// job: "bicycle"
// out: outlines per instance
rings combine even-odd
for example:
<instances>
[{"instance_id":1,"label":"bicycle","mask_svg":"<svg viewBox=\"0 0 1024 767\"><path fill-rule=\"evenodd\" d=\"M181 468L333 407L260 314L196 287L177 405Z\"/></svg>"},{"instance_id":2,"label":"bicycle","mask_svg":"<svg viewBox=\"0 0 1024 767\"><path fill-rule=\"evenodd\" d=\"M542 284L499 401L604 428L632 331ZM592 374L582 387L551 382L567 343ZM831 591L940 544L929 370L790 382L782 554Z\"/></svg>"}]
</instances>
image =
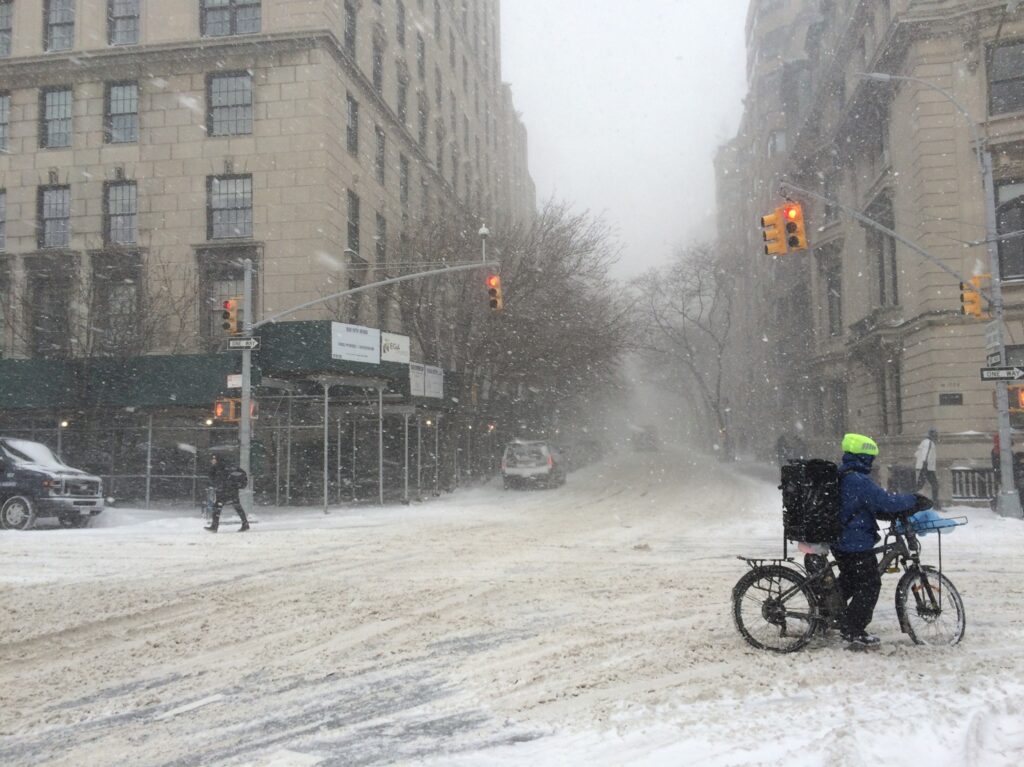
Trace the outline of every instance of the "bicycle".
<instances>
[{"instance_id":1,"label":"bicycle","mask_svg":"<svg viewBox=\"0 0 1024 767\"><path fill-rule=\"evenodd\" d=\"M816 633L826 634L829 629L839 629L844 606L835 574L836 561L824 555L808 554L802 567L790 557L779 559L757 559L739 556L752 568L735 585L732 598L734 623L746 642L756 648L779 653L794 652L806 646ZM941 531L937 525L915 525L909 521L910 510L892 521L881 546L875 547L873 553L882 555L879 564L880 574L904 571L896 587L895 605L901 631L909 635L915 644L934 645L955 645L963 639L966 623L963 601L958 591L941 570ZM939 530L939 569L920 563L921 544L917 534ZM942 526L966 524L966 518L946 518Z\"/></svg>"}]
</instances>

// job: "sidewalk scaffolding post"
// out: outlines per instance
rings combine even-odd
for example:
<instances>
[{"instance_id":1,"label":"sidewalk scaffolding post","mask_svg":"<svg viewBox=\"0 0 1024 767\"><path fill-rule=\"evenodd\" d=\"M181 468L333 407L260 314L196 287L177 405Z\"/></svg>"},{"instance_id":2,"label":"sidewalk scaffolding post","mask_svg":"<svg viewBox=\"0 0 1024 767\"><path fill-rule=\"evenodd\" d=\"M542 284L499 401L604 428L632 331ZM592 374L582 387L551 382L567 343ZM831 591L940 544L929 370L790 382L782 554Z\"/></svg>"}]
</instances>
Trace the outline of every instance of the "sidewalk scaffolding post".
<instances>
[{"instance_id":1,"label":"sidewalk scaffolding post","mask_svg":"<svg viewBox=\"0 0 1024 767\"><path fill-rule=\"evenodd\" d=\"M435 430L434 463L434 495L437 496L440 494L439 489L439 468L440 464L439 439L441 420L441 415L439 414L435 417L434 432Z\"/></svg>"},{"instance_id":2,"label":"sidewalk scaffolding post","mask_svg":"<svg viewBox=\"0 0 1024 767\"><path fill-rule=\"evenodd\" d=\"M145 508L150 508L151 496L152 460L153 426L153 416L149 413L147 425L147 443L146 466L145 489Z\"/></svg>"},{"instance_id":3,"label":"sidewalk scaffolding post","mask_svg":"<svg viewBox=\"0 0 1024 767\"><path fill-rule=\"evenodd\" d=\"M405 412L404 417L404 480L403 503L409 505L409 414Z\"/></svg>"},{"instance_id":4,"label":"sidewalk scaffolding post","mask_svg":"<svg viewBox=\"0 0 1024 767\"><path fill-rule=\"evenodd\" d=\"M325 380L322 383L324 391L324 415L323 438L323 513L328 515L329 469L329 396L330 383Z\"/></svg>"},{"instance_id":5,"label":"sidewalk scaffolding post","mask_svg":"<svg viewBox=\"0 0 1024 767\"><path fill-rule=\"evenodd\" d=\"M384 462L383 429L384 418L383 411L383 385L378 383L377 387L378 401L378 472L379 494L379 504L384 505Z\"/></svg>"}]
</instances>

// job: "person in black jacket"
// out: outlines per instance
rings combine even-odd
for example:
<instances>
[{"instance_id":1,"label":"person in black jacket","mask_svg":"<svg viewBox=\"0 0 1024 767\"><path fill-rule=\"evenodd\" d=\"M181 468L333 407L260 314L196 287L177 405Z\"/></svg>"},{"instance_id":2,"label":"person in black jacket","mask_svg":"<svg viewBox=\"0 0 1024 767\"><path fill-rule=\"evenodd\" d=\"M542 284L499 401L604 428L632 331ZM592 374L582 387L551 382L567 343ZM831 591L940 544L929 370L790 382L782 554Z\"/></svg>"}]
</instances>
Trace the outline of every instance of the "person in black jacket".
<instances>
[{"instance_id":1,"label":"person in black jacket","mask_svg":"<svg viewBox=\"0 0 1024 767\"><path fill-rule=\"evenodd\" d=\"M238 495L239 488L232 474L233 469L222 462L217 455L212 455L211 460L211 467L208 474L215 491L215 500L212 512L211 524L203 529L212 532L218 532L220 513L226 503L232 503L242 522L239 532L250 530L249 524Z\"/></svg>"}]
</instances>

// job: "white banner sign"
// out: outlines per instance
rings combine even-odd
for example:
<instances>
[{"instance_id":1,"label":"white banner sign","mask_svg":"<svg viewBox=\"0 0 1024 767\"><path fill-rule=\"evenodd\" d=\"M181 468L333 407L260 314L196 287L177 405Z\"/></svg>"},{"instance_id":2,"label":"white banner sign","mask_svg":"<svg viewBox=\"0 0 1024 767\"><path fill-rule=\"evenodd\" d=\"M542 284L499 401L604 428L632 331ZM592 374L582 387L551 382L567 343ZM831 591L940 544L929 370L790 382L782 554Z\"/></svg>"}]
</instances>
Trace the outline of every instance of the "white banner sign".
<instances>
[{"instance_id":1,"label":"white banner sign","mask_svg":"<svg viewBox=\"0 0 1024 767\"><path fill-rule=\"evenodd\" d=\"M409 366L410 388L410 396L416 396L420 397L424 396L425 388L424 365L410 362Z\"/></svg>"},{"instance_id":2,"label":"white banner sign","mask_svg":"<svg viewBox=\"0 0 1024 767\"><path fill-rule=\"evenodd\" d=\"M381 332L381 360L402 363L410 363L410 338L406 336L384 332Z\"/></svg>"},{"instance_id":3,"label":"white banner sign","mask_svg":"<svg viewBox=\"0 0 1024 767\"><path fill-rule=\"evenodd\" d=\"M443 387L443 369L439 367L429 366L424 366L424 396L434 398L443 398L444 394Z\"/></svg>"},{"instance_id":4,"label":"white banner sign","mask_svg":"<svg viewBox=\"0 0 1024 767\"><path fill-rule=\"evenodd\" d=\"M379 364L381 345L379 329L334 322L332 322L332 335L331 344L332 358L342 360L374 364Z\"/></svg>"}]
</instances>

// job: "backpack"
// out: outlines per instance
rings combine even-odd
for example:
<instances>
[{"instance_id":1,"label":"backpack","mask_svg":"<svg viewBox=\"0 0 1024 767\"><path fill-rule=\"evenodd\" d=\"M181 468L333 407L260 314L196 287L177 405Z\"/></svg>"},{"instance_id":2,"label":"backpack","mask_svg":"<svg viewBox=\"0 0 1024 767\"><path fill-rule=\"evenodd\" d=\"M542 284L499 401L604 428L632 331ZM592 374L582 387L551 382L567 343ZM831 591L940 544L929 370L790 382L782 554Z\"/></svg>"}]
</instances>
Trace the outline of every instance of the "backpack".
<instances>
[{"instance_id":1,"label":"backpack","mask_svg":"<svg viewBox=\"0 0 1024 767\"><path fill-rule=\"evenodd\" d=\"M245 471L237 467L232 469L231 469L228 476L231 483L236 489L242 489L248 486L248 477Z\"/></svg>"},{"instance_id":2,"label":"backpack","mask_svg":"<svg viewBox=\"0 0 1024 767\"><path fill-rule=\"evenodd\" d=\"M843 529L840 520L840 482L842 475L835 463L819 459L791 460L781 468L781 484L783 507L784 534L786 539L800 542L830 544L837 541Z\"/></svg>"}]
</instances>

